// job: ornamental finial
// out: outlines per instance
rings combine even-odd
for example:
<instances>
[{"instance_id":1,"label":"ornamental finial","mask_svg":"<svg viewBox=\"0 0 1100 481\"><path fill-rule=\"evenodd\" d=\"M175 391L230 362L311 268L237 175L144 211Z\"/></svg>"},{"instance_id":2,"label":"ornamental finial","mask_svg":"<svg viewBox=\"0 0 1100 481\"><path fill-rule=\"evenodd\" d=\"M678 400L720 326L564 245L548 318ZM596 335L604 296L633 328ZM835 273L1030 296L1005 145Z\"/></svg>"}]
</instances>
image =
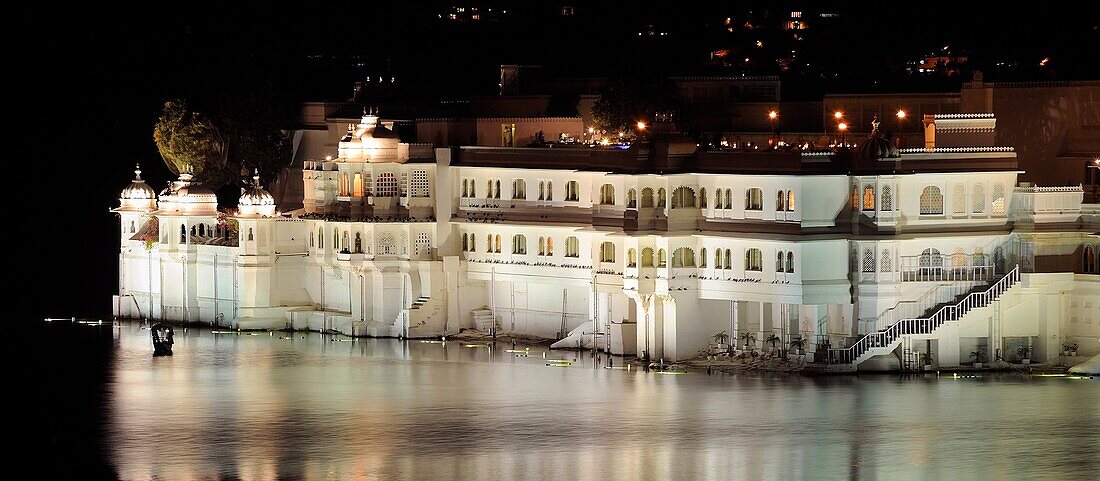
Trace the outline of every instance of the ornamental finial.
<instances>
[{"instance_id":1,"label":"ornamental finial","mask_svg":"<svg viewBox=\"0 0 1100 481\"><path fill-rule=\"evenodd\" d=\"M139 182L143 181L140 176L141 174L140 163L135 163L135 167L134 174L135 172L135 177L134 181Z\"/></svg>"}]
</instances>

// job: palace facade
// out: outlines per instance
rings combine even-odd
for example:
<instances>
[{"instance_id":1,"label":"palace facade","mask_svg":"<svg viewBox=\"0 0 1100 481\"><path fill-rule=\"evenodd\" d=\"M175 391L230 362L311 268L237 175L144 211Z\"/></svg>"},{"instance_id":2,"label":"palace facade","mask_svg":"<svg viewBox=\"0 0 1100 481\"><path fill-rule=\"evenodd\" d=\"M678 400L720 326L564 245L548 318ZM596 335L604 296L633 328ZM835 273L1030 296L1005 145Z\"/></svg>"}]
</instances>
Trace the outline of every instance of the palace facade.
<instances>
[{"instance_id":1,"label":"palace facade","mask_svg":"<svg viewBox=\"0 0 1100 481\"><path fill-rule=\"evenodd\" d=\"M1015 150L995 145L996 119L990 114L924 115L924 145L901 149L877 128L852 146L763 148L741 145L706 150L665 123L650 124L632 142L613 145L554 141L585 137L580 119L498 119L477 123L474 138L501 135L503 147L472 145L449 147L400 142L392 121L367 114L356 122L329 122L323 156L302 161L303 208L283 212L257 179L244 188L236 211L221 213L212 192L185 175L158 195L138 177L120 195L120 284L114 303L116 316L206 323L236 329L296 329L343 333L351 336L438 337L471 327L516 336L558 339L556 347L592 347L651 359L682 360L713 348L715 334L725 331L739 349L772 350L796 345L807 360L843 371L962 365L974 361L973 352L1004 361L1063 362L1063 346L1077 344L1080 357L1100 352L1100 205L1083 203L1082 187L1021 185ZM460 123L435 118L417 124L422 138L459 137Z\"/></svg>"}]
</instances>

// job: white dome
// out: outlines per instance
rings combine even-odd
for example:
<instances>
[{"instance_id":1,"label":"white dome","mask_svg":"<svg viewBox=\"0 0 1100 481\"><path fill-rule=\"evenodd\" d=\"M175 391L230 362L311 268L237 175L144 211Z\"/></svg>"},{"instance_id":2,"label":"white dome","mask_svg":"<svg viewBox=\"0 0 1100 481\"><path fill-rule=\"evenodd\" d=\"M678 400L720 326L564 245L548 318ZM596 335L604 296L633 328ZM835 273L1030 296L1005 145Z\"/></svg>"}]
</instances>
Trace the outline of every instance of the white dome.
<instances>
[{"instance_id":1,"label":"white dome","mask_svg":"<svg viewBox=\"0 0 1100 481\"><path fill-rule=\"evenodd\" d=\"M120 199L135 200L151 200L156 198L156 193L140 176L141 171L139 165L135 169L135 179L127 186L123 189L120 195Z\"/></svg>"},{"instance_id":2,"label":"white dome","mask_svg":"<svg viewBox=\"0 0 1100 481\"><path fill-rule=\"evenodd\" d=\"M252 184L245 188L239 200L238 206L238 210L241 215L255 215L270 216L275 214L275 202L273 196L260 186L258 171L254 174Z\"/></svg>"}]
</instances>

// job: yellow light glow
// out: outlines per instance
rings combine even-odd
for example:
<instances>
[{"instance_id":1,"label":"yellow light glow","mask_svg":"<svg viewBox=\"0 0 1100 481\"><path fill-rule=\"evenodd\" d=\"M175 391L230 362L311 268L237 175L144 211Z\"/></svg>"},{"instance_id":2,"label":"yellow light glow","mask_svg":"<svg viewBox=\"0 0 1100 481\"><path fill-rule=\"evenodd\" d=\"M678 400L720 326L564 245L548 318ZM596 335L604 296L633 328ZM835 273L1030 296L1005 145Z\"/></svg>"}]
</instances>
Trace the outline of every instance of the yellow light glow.
<instances>
[{"instance_id":1,"label":"yellow light glow","mask_svg":"<svg viewBox=\"0 0 1100 481\"><path fill-rule=\"evenodd\" d=\"M773 110L768 113L768 118L773 120L777 118L777 114L778 115L776 111Z\"/></svg>"},{"instance_id":2,"label":"yellow light glow","mask_svg":"<svg viewBox=\"0 0 1100 481\"><path fill-rule=\"evenodd\" d=\"M841 131L843 131L847 129L847 124L843 122L842 122L838 124L838 129Z\"/></svg>"},{"instance_id":3,"label":"yellow light glow","mask_svg":"<svg viewBox=\"0 0 1100 481\"><path fill-rule=\"evenodd\" d=\"M839 120L839 119L843 118L843 112L839 110L838 110L834 112L834 118Z\"/></svg>"},{"instance_id":4,"label":"yellow light glow","mask_svg":"<svg viewBox=\"0 0 1100 481\"><path fill-rule=\"evenodd\" d=\"M589 134L593 134L595 132L595 128L594 127L590 127L589 126L588 131Z\"/></svg>"},{"instance_id":5,"label":"yellow light glow","mask_svg":"<svg viewBox=\"0 0 1100 481\"><path fill-rule=\"evenodd\" d=\"M896 114L897 118L902 119L906 118L907 114L904 110L899 109Z\"/></svg>"},{"instance_id":6,"label":"yellow light glow","mask_svg":"<svg viewBox=\"0 0 1100 481\"><path fill-rule=\"evenodd\" d=\"M637 130L641 131L646 129L646 123L642 121L638 121L636 124L636 126Z\"/></svg>"}]
</instances>

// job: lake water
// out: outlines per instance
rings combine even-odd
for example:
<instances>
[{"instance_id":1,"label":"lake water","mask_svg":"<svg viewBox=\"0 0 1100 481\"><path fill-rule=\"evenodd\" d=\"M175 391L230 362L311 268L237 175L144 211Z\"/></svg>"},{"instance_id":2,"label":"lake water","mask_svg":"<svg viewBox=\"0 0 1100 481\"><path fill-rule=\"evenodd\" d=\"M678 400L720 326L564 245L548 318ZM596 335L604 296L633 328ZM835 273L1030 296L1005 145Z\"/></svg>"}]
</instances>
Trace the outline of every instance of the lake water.
<instances>
[{"instance_id":1,"label":"lake water","mask_svg":"<svg viewBox=\"0 0 1100 481\"><path fill-rule=\"evenodd\" d=\"M125 479L244 479L490 480L727 479L778 480L801 479L1100 479L1100 380L1004 374L960 379L950 375L813 377L757 374L668 374L609 368L606 356L534 349L525 358L507 351L511 344L492 348L460 342L434 343L385 339L355 340L312 333L215 334L206 329L177 329L173 357L153 358L148 332L135 323L99 326L74 325L41 327L38 332L74 345L65 361L41 361L39 375L58 378L41 389L42 408L55 411L48 422L57 472L116 476ZM547 366L549 359L575 361L569 367ZM622 358L609 360L618 368Z\"/></svg>"}]
</instances>

